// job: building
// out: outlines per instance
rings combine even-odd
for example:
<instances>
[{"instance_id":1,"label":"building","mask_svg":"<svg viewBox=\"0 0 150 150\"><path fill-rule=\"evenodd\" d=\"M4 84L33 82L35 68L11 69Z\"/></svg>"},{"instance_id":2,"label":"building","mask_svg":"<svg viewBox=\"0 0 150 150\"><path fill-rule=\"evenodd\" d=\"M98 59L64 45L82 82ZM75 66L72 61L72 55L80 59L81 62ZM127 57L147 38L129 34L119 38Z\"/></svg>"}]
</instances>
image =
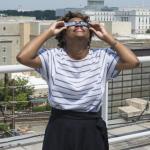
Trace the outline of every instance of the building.
<instances>
[{"instance_id":1,"label":"building","mask_svg":"<svg viewBox=\"0 0 150 150\"><path fill-rule=\"evenodd\" d=\"M94 9L98 10L97 9L99 10L104 7L104 0L88 0L87 3L88 4L87 7L89 9L91 9L96 10Z\"/></svg>"},{"instance_id":2,"label":"building","mask_svg":"<svg viewBox=\"0 0 150 150\"><path fill-rule=\"evenodd\" d=\"M48 20L43 21L45 20L40 21L36 20L38 21L34 21L30 23L30 29L31 27L30 35L30 39L33 39L34 38L45 30L49 28L50 24L56 21L57 20L52 20L46 21ZM49 46L49 48L52 47L56 47L57 45L57 40L56 42L55 37L53 37L49 39L43 44L43 46L48 48Z\"/></svg>"},{"instance_id":3,"label":"building","mask_svg":"<svg viewBox=\"0 0 150 150\"><path fill-rule=\"evenodd\" d=\"M30 40L30 23L28 22L35 20L35 18L31 17L32 18L27 17L23 18L24 17L0 17L0 65L8 65L15 64L17 63L16 59L16 55L20 50L23 46L24 45Z\"/></svg>"},{"instance_id":4,"label":"building","mask_svg":"<svg viewBox=\"0 0 150 150\"><path fill-rule=\"evenodd\" d=\"M92 10L86 9L82 11L83 13L88 15L89 16L91 21L95 21L100 23L104 23L105 25L105 26L110 33L117 35L127 35L131 34L132 29L131 22L128 21L128 22L117 20L116 15L116 11L108 11L96 10Z\"/></svg>"},{"instance_id":5,"label":"building","mask_svg":"<svg viewBox=\"0 0 150 150\"><path fill-rule=\"evenodd\" d=\"M136 9L123 9L115 12L116 20L126 22L131 22L132 26L132 33L146 33L147 30L150 29L150 11L149 9L145 9L140 8Z\"/></svg>"},{"instance_id":6,"label":"building","mask_svg":"<svg viewBox=\"0 0 150 150\"><path fill-rule=\"evenodd\" d=\"M116 21L115 12L113 11L102 11L85 9L86 10L82 10L83 13L88 15L89 17L90 15L90 20L93 21L99 21L97 22L106 21Z\"/></svg>"},{"instance_id":7,"label":"building","mask_svg":"<svg viewBox=\"0 0 150 150\"><path fill-rule=\"evenodd\" d=\"M16 56L17 54L21 49L30 39L30 23L31 21L35 21L35 17L13 17L1 16L0 19L0 65L9 65L18 64L17 59L16 61ZM0 79L4 78L4 75L2 74L0 74Z\"/></svg>"},{"instance_id":8,"label":"building","mask_svg":"<svg viewBox=\"0 0 150 150\"><path fill-rule=\"evenodd\" d=\"M97 10L87 9L82 10L82 12L90 16L91 21L95 21L99 22L104 21L114 21L127 22L131 22L131 32L137 34L142 34L147 32L150 28L150 10L148 9L133 8L128 9L126 8L112 11Z\"/></svg>"},{"instance_id":9,"label":"building","mask_svg":"<svg viewBox=\"0 0 150 150\"><path fill-rule=\"evenodd\" d=\"M15 23L7 22L1 22L0 25L0 65L15 64L16 64L15 56L14 54L19 51L20 45L20 37L19 24L14 22Z\"/></svg>"},{"instance_id":10,"label":"building","mask_svg":"<svg viewBox=\"0 0 150 150\"><path fill-rule=\"evenodd\" d=\"M106 28L107 31L112 34L117 36L120 35L127 36L131 35L131 22L127 22L115 21L107 21L105 22L104 23L104 24Z\"/></svg>"},{"instance_id":11,"label":"building","mask_svg":"<svg viewBox=\"0 0 150 150\"><path fill-rule=\"evenodd\" d=\"M129 8L119 9L116 7L110 7L104 6L104 0L87 0L87 6L83 8L70 8L60 9L56 9L56 16L58 17L63 16L69 11L73 11L73 12L77 11L81 11L81 12L90 16L91 21L99 21L97 22L104 21L114 21L127 22L131 22L131 32L137 34L142 34L147 32L148 30L150 33L150 10L145 8Z\"/></svg>"},{"instance_id":12,"label":"building","mask_svg":"<svg viewBox=\"0 0 150 150\"><path fill-rule=\"evenodd\" d=\"M32 17L9 17L4 17L3 20L1 16L0 21L0 65L10 65L17 64L16 56L17 54L25 44L38 35L46 29L47 29L52 22L54 22L54 20L47 21L41 20L43 21L39 21ZM44 46L47 47L49 46L49 39L48 41L44 43ZM54 44L50 45L53 46Z\"/></svg>"}]
</instances>

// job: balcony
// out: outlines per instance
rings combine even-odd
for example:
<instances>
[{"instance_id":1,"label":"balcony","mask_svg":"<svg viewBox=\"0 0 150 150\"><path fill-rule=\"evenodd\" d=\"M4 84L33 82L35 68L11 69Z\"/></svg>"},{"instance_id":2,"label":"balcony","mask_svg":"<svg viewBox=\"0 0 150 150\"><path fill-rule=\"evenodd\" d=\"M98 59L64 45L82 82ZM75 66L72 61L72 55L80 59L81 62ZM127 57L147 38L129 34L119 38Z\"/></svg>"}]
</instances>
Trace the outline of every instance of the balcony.
<instances>
[{"instance_id":1,"label":"balcony","mask_svg":"<svg viewBox=\"0 0 150 150\"><path fill-rule=\"evenodd\" d=\"M110 146L110 150L137 149L150 149L150 114L149 110L150 104L150 66L150 57L148 56L146 57L138 57L141 63L140 67L132 70L126 70L120 73L120 75L115 79L107 83L107 87L104 99L102 115L107 124L108 128L109 140ZM10 114L8 116L4 110L4 115L9 117L3 118L1 115L1 123L4 119L8 122L12 122L13 126L13 131L17 129L21 126L22 130L28 130L26 134L22 134L19 136L14 136L16 132L12 132L11 137L7 138L0 139L0 149L17 150L29 149L33 149L41 150L44 132L50 111L46 111L35 113L30 110L19 111L21 112L15 111L16 102L15 104L15 98L8 104L4 104L11 108ZM33 69L27 67L22 65L12 65L8 66L0 66L0 73L12 73L33 71ZM126 111L122 109L126 107L131 106L138 109L136 113L128 113L129 109ZM15 96L15 87L11 87L12 91ZM141 102L139 99L145 100ZM131 108L132 112L135 109ZM30 130L26 129L27 126Z\"/></svg>"}]
</instances>

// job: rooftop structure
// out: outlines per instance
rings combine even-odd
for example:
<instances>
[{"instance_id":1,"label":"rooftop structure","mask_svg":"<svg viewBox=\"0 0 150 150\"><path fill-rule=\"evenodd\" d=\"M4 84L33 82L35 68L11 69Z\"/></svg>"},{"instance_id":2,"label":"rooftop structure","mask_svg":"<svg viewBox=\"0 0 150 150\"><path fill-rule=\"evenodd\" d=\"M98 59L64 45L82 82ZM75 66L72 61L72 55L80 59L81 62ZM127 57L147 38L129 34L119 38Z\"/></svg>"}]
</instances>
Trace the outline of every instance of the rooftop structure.
<instances>
[{"instance_id":1,"label":"rooftop structure","mask_svg":"<svg viewBox=\"0 0 150 150\"><path fill-rule=\"evenodd\" d=\"M88 4L87 8L91 9L95 9L93 10L98 9L99 9L99 10L104 7L104 0L88 0Z\"/></svg>"}]
</instances>

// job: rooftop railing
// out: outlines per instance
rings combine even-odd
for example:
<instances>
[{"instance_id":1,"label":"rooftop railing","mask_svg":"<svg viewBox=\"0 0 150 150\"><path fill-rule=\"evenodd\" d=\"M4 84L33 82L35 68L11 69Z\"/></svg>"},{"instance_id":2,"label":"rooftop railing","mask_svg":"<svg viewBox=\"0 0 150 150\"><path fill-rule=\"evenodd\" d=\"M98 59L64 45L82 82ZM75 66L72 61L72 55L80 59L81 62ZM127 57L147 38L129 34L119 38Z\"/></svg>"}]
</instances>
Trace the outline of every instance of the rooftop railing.
<instances>
[{"instance_id":1,"label":"rooftop railing","mask_svg":"<svg viewBox=\"0 0 150 150\"><path fill-rule=\"evenodd\" d=\"M9 73L24 72L34 71L34 69L27 67L23 65L6 65L4 66L0 66L0 73ZM150 131L143 131L145 132L136 133L128 135L121 136L112 138L109 138L109 142L111 143L123 141L128 139L129 141L129 139L138 138L144 136L148 136L150 135ZM105 95L104 100L103 106L102 115L107 124L108 124L108 83L107 83ZM138 57L141 63L141 64L146 62L150 62L150 56L146 56L144 57Z\"/></svg>"}]
</instances>

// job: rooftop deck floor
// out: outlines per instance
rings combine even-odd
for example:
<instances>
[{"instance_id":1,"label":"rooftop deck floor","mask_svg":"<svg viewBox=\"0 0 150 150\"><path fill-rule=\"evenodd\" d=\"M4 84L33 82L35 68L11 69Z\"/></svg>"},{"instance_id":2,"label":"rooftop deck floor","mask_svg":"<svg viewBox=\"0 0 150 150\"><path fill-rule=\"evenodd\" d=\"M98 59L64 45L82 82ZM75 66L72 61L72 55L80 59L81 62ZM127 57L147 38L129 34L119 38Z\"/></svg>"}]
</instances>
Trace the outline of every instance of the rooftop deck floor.
<instances>
[{"instance_id":1,"label":"rooftop deck floor","mask_svg":"<svg viewBox=\"0 0 150 150\"><path fill-rule=\"evenodd\" d=\"M0 139L0 150L34 150L32 149L40 150L42 149L43 133L44 132L38 132L38 134L30 134L24 135L21 137L13 137L5 139ZM125 135L131 134L132 133L136 133L142 131L149 131L150 129L150 121L145 121L136 123L128 124L122 124L122 127L117 125L111 125L111 127L109 127L108 134L109 134L109 138ZM123 141L122 142L112 143L110 145L110 150L150 150L150 134L149 136L141 137ZM112 124L118 122L119 122L119 120L117 121L113 121L109 124ZM42 130L44 129L42 126Z\"/></svg>"}]
</instances>

